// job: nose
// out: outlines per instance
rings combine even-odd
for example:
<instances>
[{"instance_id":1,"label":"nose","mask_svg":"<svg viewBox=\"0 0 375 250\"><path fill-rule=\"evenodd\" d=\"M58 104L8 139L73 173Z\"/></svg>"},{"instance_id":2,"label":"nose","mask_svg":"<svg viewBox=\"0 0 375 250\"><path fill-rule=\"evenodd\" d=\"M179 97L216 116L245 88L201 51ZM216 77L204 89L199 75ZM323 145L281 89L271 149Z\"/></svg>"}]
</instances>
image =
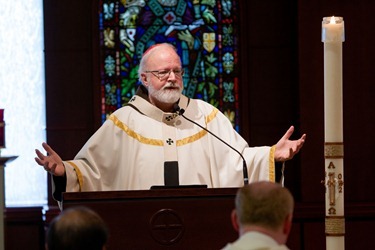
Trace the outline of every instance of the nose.
<instances>
[{"instance_id":1,"label":"nose","mask_svg":"<svg viewBox=\"0 0 375 250\"><path fill-rule=\"evenodd\" d=\"M173 70L170 70L168 77L168 80L176 80L177 76L176 78L176 75Z\"/></svg>"}]
</instances>

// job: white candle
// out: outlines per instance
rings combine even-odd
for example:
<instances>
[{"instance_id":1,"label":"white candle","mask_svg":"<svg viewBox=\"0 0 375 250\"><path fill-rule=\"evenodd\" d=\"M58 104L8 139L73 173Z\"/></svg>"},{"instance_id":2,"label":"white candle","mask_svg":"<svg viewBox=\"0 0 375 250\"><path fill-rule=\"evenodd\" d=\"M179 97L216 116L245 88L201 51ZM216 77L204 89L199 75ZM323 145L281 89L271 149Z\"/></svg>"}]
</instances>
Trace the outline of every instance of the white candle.
<instances>
[{"instance_id":1,"label":"white candle","mask_svg":"<svg viewBox=\"0 0 375 250\"><path fill-rule=\"evenodd\" d=\"M345 246L344 241L345 229L344 206L344 192L343 157L344 153L343 136L343 119L342 96L342 43L344 40L344 22L342 17L324 17L322 24L322 42L324 42L324 110L325 132L325 172L326 176L325 180L326 190L326 250L337 249L343 250Z\"/></svg>"},{"instance_id":2,"label":"white candle","mask_svg":"<svg viewBox=\"0 0 375 250\"><path fill-rule=\"evenodd\" d=\"M322 24L322 42L324 42L324 71L325 93L324 91L325 99L325 142L343 142L342 120L342 43L344 40L344 22L342 17L324 17Z\"/></svg>"},{"instance_id":3,"label":"white candle","mask_svg":"<svg viewBox=\"0 0 375 250\"><path fill-rule=\"evenodd\" d=\"M345 41L344 28L344 22L342 17L337 17L331 16L333 17L324 17L322 23L322 42L326 43L335 42L343 42Z\"/></svg>"}]
</instances>

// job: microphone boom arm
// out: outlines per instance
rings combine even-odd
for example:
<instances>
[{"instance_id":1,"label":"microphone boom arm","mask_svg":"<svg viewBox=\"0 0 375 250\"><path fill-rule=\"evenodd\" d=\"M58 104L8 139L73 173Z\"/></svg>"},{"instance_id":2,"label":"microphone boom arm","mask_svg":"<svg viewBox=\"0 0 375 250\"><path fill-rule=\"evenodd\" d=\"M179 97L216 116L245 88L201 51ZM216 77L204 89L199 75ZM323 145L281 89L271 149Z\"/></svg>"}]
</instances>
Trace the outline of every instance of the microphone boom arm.
<instances>
[{"instance_id":1,"label":"microphone boom arm","mask_svg":"<svg viewBox=\"0 0 375 250\"><path fill-rule=\"evenodd\" d=\"M245 160L242 154L236 149L230 145L213 133L199 124L188 118L183 114L185 111L186 110L179 108L178 106L174 108L177 114L182 116L182 117L198 126L209 133L217 139L239 154L243 161L243 171L244 185L247 185L248 183L248 174L247 165Z\"/></svg>"}]
</instances>

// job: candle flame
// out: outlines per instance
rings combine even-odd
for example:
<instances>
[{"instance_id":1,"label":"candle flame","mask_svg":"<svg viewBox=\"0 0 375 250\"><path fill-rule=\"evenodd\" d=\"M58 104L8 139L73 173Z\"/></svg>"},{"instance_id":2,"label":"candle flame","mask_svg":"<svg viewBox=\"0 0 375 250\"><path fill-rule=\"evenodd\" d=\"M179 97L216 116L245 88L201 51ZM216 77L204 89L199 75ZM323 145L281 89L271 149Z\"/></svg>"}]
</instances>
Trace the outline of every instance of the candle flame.
<instances>
[{"instance_id":1,"label":"candle flame","mask_svg":"<svg viewBox=\"0 0 375 250\"><path fill-rule=\"evenodd\" d=\"M336 22L335 18L333 15L330 20L330 24L335 24Z\"/></svg>"}]
</instances>

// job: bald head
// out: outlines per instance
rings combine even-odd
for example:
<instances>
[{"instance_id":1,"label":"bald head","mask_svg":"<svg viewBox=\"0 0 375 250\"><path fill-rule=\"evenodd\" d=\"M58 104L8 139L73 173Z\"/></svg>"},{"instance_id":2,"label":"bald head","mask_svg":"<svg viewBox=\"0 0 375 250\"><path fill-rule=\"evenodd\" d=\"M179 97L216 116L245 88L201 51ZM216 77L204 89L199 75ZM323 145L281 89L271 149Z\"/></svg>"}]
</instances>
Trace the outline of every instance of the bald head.
<instances>
[{"instance_id":1,"label":"bald head","mask_svg":"<svg viewBox=\"0 0 375 250\"><path fill-rule=\"evenodd\" d=\"M148 63L149 61L156 56L162 55L160 56L166 55L166 53L173 54L178 57L177 51L175 47L171 44L167 43L162 43L158 44L155 44L151 46L143 53L139 66L138 74L140 79L142 82L141 75L144 71L149 70L148 66L149 67ZM159 61L158 59L155 61Z\"/></svg>"}]
</instances>

